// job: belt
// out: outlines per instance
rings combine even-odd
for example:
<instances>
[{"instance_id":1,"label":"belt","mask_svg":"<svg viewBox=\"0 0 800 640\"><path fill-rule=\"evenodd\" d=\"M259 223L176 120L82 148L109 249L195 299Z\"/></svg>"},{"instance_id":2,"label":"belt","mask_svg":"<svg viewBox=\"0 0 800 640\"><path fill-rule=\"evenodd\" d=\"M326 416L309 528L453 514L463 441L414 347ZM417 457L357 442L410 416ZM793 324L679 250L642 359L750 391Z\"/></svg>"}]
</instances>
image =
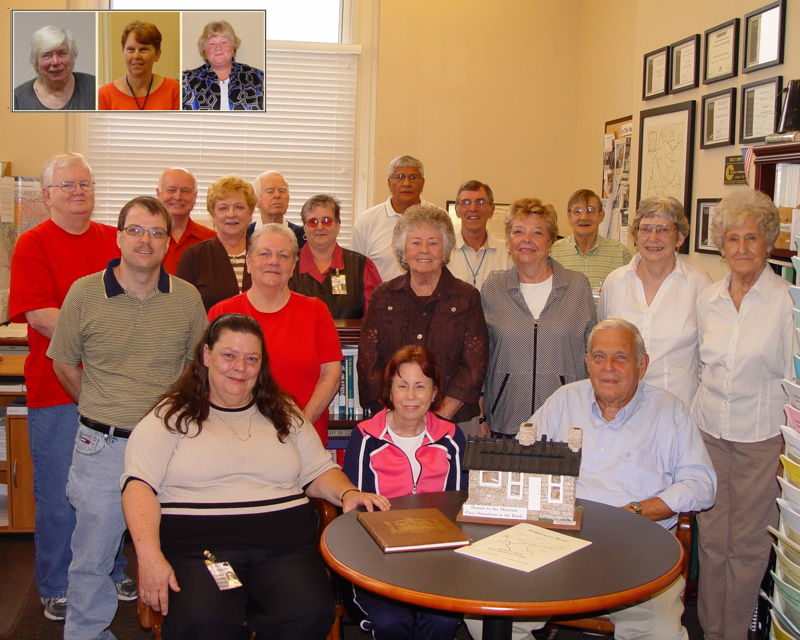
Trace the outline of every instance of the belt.
<instances>
[{"instance_id":1,"label":"belt","mask_svg":"<svg viewBox=\"0 0 800 640\"><path fill-rule=\"evenodd\" d=\"M81 414L79 420L86 427L109 436L127 439L131 436L131 430L113 426L93 420Z\"/></svg>"}]
</instances>

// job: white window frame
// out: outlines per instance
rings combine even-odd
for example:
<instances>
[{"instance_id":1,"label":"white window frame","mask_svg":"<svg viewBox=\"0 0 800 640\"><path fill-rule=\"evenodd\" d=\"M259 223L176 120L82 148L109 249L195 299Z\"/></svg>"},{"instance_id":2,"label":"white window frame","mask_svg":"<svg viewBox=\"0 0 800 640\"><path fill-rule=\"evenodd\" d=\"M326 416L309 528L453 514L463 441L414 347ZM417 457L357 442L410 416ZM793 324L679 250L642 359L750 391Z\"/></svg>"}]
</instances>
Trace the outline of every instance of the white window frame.
<instances>
[{"instance_id":1,"label":"white window frame","mask_svg":"<svg viewBox=\"0 0 800 640\"><path fill-rule=\"evenodd\" d=\"M507 497L511 499L519 500L524 497L525 484L524 480L525 478L525 474L521 472L507 472ZM517 479L513 478L517 475Z\"/></svg>"},{"instance_id":2,"label":"white window frame","mask_svg":"<svg viewBox=\"0 0 800 640\"><path fill-rule=\"evenodd\" d=\"M479 473L479 486L490 488L501 488L501 482L502 472L481 470ZM492 478L490 480L490 473Z\"/></svg>"},{"instance_id":3,"label":"white window frame","mask_svg":"<svg viewBox=\"0 0 800 640\"><path fill-rule=\"evenodd\" d=\"M564 500L564 475L549 475L548 482L547 497L547 501L552 504L563 504ZM559 498L553 498L553 489L558 488L559 492Z\"/></svg>"}]
</instances>

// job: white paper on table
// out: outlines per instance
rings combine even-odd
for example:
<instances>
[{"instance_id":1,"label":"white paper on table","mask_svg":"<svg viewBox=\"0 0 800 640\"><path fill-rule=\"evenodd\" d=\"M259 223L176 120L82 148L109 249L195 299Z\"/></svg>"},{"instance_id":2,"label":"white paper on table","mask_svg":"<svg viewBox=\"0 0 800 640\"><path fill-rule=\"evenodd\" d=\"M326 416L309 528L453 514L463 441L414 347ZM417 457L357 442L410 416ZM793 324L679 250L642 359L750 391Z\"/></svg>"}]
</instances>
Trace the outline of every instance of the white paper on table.
<instances>
[{"instance_id":1,"label":"white paper on table","mask_svg":"<svg viewBox=\"0 0 800 640\"><path fill-rule=\"evenodd\" d=\"M591 542L562 534L528 523L520 523L467 546L456 549L455 552L518 570L528 572L555 561L591 544Z\"/></svg>"}]
</instances>

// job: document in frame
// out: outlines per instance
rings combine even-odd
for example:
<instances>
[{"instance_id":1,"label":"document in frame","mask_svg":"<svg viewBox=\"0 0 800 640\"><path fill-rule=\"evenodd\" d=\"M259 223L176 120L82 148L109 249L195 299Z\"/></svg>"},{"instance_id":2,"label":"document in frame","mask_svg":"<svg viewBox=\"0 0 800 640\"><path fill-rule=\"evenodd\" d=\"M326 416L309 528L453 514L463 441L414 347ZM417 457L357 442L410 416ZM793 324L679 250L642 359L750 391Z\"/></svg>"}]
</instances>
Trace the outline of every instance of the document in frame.
<instances>
[{"instance_id":1,"label":"document in frame","mask_svg":"<svg viewBox=\"0 0 800 640\"><path fill-rule=\"evenodd\" d=\"M529 572L575 552L591 544L591 542L562 534L528 523L521 523L454 551L456 552L521 571Z\"/></svg>"}]
</instances>

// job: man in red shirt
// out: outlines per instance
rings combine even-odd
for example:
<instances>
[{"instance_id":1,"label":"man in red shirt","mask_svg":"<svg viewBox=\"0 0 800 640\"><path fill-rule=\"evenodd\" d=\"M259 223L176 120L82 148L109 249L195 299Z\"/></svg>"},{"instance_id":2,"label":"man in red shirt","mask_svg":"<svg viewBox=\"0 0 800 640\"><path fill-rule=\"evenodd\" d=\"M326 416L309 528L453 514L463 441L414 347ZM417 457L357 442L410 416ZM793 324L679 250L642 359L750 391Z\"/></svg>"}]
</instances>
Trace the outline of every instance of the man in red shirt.
<instances>
[{"instance_id":1,"label":"man in red shirt","mask_svg":"<svg viewBox=\"0 0 800 640\"><path fill-rule=\"evenodd\" d=\"M29 434L34 469L36 580L47 619L63 620L66 612L67 572L71 559L70 543L76 515L66 497L66 486L78 425L77 407L58 381L46 352L67 291L76 279L103 269L109 260L119 255L114 227L90 221L95 201L95 188L92 170L80 154L63 153L54 156L44 165L41 178L43 200L50 213L50 218L22 234L16 244L12 259L9 306L9 315L12 322L27 322L30 353L25 363ZM136 584L125 575L126 558L119 552L113 574L119 598L130 600L136 597Z\"/></svg>"},{"instance_id":2,"label":"man in red shirt","mask_svg":"<svg viewBox=\"0 0 800 640\"><path fill-rule=\"evenodd\" d=\"M209 239L216 236L214 230L192 220L190 216L195 204L197 195L197 187L196 180L193 174L184 168L172 168L162 171L156 191L156 196L164 205L172 219L172 230L166 255L162 264L169 274L175 275L180 258L186 248L203 240Z\"/></svg>"}]
</instances>

